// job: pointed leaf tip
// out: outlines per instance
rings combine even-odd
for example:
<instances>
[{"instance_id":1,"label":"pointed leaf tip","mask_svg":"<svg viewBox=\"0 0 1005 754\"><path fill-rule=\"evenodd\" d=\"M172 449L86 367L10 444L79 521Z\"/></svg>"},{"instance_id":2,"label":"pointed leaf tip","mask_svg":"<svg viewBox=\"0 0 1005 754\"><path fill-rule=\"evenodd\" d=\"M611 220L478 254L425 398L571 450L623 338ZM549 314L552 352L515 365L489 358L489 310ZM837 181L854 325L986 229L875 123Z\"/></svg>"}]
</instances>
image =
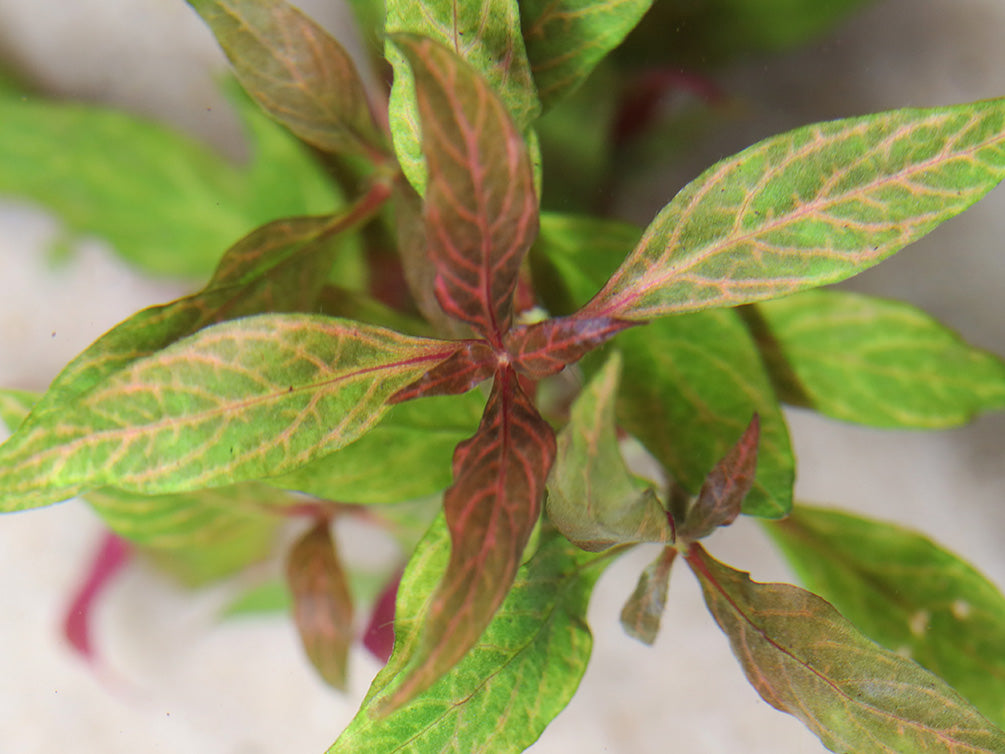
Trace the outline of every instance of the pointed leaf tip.
<instances>
[{"instance_id":1,"label":"pointed leaf tip","mask_svg":"<svg viewBox=\"0 0 1005 754\"><path fill-rule=\"evenodd\" d=\"M678 553L677 549L665 546L657 558L646 567L640 575L636 588L625 604L620 614L620 621L625 632L630 636L648 645L654 644L658 634L668 595L671 567Z\"/></svg>"},{"instance_id":2,"label":"pointed leaf tip","mask_svg":"<svg viewBox=\"0 0 1005 754\"><path fill-rule=\"evenodd\" d=\"M760 434L760 416L755 412L746 430L726 456L720 460L708 475L695 502L688 511L682 531L682 538L693 540L705 537L719 527L731 524L741 512L741 507L754 482L757 464L757 450Z\"/></svg>"}]
</instances>

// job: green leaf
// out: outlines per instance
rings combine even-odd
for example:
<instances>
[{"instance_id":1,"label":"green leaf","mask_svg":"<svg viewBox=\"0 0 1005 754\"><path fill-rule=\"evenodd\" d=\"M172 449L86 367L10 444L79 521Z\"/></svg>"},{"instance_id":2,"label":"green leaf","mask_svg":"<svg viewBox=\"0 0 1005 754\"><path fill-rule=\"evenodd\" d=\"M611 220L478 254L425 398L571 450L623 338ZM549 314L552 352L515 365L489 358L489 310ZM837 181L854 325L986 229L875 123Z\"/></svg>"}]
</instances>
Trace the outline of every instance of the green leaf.
<instances>
[{"instance_id":1,"label":"green leaf","mask_svg":"<svg viewBox=\"0 0 1005 754\"><path fill-rule=\"evenodd\" d=\"M805 585L831 602L867 636L889 649L909 657L945 680L999 726L1005 725L1005 596L972 566L921 535L892 524L830 510L798 505L789 518L765 527Z\"/></svg>"},{"instance_id":2,"label":"green leaf","mask_svg":"<svg viewBox=\"0 0 1005 754\"><path fill-rule=\"evenodd\" d=\"M686 187L657 216L634 251L587 308L590 315L645 320L673 313L748 303L842 280L874 265L971 206L1005 178L1005 98L945 108L908 109L811 125L765 140L713 166Z\"/></svg>"},{"instance_id":3,"label":"green leaf","mask_svg":"<svg viewBox=\"0 0 1005 754\"><path fill-rule=\"evenodd\" d=\"M227 606L220 616L226 618L275 614L288 611L292 604L292 598L285 583L277 580L268 582L251 588L241 594Z\"/></svg>"},{"instance_id":4,"label":"green leaf","mask_svg":"<svg viewBox=\"0 0 1005 754\"><path fill-rule=\"evenodd\" d=\"M620 621L626 633L630 636L649 645L653 644L658 634L668 595L671 567L678 553L677 549L670 547L664 547L657 558L644 569L632 594L626 602L620 614Z\"/></svg>"},{"instance_id":5,"label":"green leaf","mask_svg":"<svg viewBox=\"0 0 1005 754\"><path fill-rule=\"evenodd\" d=\"M0 388L0 421L12 432L16 430L41 397L37 392Z\"/></svg>"},{"instance_id":6,"label":"green leaf","mask_svg":"<svg viewBox=\"0 0 1005 754\"><path fill-rule=\"evenodd\" d=\"M547 108L576 88L608 53L620 44L625 37L640 21L652 4L652 0L521 0L520 7L524 39L542 106Z\"/></svg>"},{"instance_id":7,"label":"green leaf","mask_svg":"<svg viewBox=\"0 0 1005 754\"><path fill-rule=\"evenodd\" d=\"M614 418L615 403L621 371L621 360L615 353L589 383L573 404L569 422L558 435L556 459L549 476L546 508L550 521L573 543L586 550L596 552L618 543L641 542L670 542L673 535L667 519L667 514L652 488L646 487L633 477L622 458Z\"/></svg>"},{"instance_id":8,"label":"green leaf","mask_svg":"<svg viewBox=\"0 0 1005 754\"><path fill-rule=\"evenodd\" d=\"M539 235L530 251L530 259L536 288L552 315L567 315L582 307L595 295L639 241L641 230L627 223L584 216L546 212L541 214Z\"/></svg>"},{"instance_id":9,"label":"green leaf","mask_svg":"<svg viewBox=\"0 0 1005 754\"><path fill-rule=\"evenodd\" d=\"M242 527L260 526L265 513L295 504L295 498L262 484L248 482L240 484L169 495L141 495L108 487L87 492L83 497L109 527L123 538L144 547L175 551L182 549L213 549ZM269 517L270 528L275 528L276 517Z\"/></svg>"},{"instance_id":10,"label":"green leaf","mask_svg":"<svg viewBox=\"0 0 1005 754\"><path fill-rule=\"evenodd\" d=\"M421 130L412 69L391 38L398 33L424 36L451 49L482 77L490 90L496 93L521 131L527 128L541 111L521 33L517 0L478 0L474 2L425 2L421 0L387 0L386 29L389 35L386 54L394 70L394 79L390 97L389 112L392 136L397 157L408 180L421 195L425 193L426 178L421 145Z\"/></svg>"},{"instance_id":11,"label":"green leaf","mask_svg":"<svg viewBox=\"0 0 1005 754\"><path fill-rule=\"evenodd\" d=\"M478 73L449 49L426 38L398 34L391 38L411 65L419 112L425 135L422 146L429 178L424 207L428 255L436 270L434 288L441 307L451 316L470 325L492 344L499 347L512 319L514 293L521 263L537 232L538 219L531 164L523 140L501 101Z\"/></svg>"},{"instance_id":12,"label":"green leaf","mask_svg":"<svg viewBox=\"0 0 1005 754\"><path fill-rule=\"evenodd\" d=\"M29 427L30 419L0 450L0 510L16 510L66 499L85 487L113 486L126 490L151 493L177 492L282 474L352 442L373 427L386 409L387 398L454 352L450 343L408 337L379 328L327 317L291 314L254 316L209 327L161 351L132 363L58 411L48 411Z\"/></svg>"},{"instance_id":13,"label":"green leaf","mask_svg":"<svg viewBox=\"0 0 1005 754\"><path fill-rule=\"evenodd\" d=\"M767 584L751 581L747 575L714 560L696 543L692 544L686 559L700 581L709 610L728 637L749 681L767 703L800 719L832 751L846 753L905 752L994 754L1005 750L1005 736L947 684L908 659L873 644L822 598L788 584Z\"/></svg>"},{"instance_id":14,"label":"green leaf","mask_svg":"<svg viewBox=\"0 0 1005 754\"><path fill-rule=\"evenodd\" d=\"M327 152L363 154L376 162L383 162L385 153L384 140L371 115L365 91L351 57L331 36L302 12L281 0L188 0L190 4L208 25L229 59L241 84L267 113L303 140Z\"/></svg>"},{"instance_id":15,"label":"green leaf","mask_svg":"<svg viewBox=\"0 0 1005 754\"><path fill-rule=\"evenodd\" d=\"M393 405L377 426L354 443L287 474L265 480L273 486L307 493L326 500L357 504L394 503L426 496L445 489L451 482L451 459L455 446L475 431L485 403L484 396L476 391L454 396L434 397ZM389 463L394 473L388 473Z\"/></svg>"},{"instance_id":16,"label":"green leaf","mask_svg":"<svg viewBox=\"0 0 1005 754\"><path fill-rule=\"evenodd\" d=\"M686 70L718 64L760 53L780 52L809 42L829 30L856 10L868 4L869 0L762 0L754 4L744 0L703 0L699 2L657 2L627 43L618 51L620 60L629 60L641 67L652 68L655 61L685 66Z\"/></svg>"},{"instance_id":17,"label":"green leaf","mask_svg":"<svg viewBox=\"0 0 1005 754\"><path fill-rule=\"evenodd\" d=\"M327 683L337 689L346 691L349 649L353 639L353 603L345 573L338 556L328 520L321 520L294 543L286 561L286 575L293 601L293 616L304 648L312 664Z\"/></svg>"},{"instance_id":18,"label":"green leaf","mask_svg":"<svg viewBox=\"0 0 1005 754\"><path fill-rule=\"evenodd\" d=\"M807 406L835 418L882 427L941 428L964 424L981 411L1005 408L1005 365L1000 358L966 344L960 337L923 312L906 304L838 291L813 291L759 305L754 315L763 319L763 331L753 330L757 337L784 400ZM796 380L795 389L786 389L789 374Z\"/></svg>"},{"instance_id":19,"label":"green leaf","mask_svg":"<svg viewBox=\"0 0 1005 754\"><path fill-rule=\"evenodd\" d=\"M235 166L193 139L138 117L86 105L0 96L0 193L32 200L55 212L73 233L92 234L106 238L125 259L154 274L200 277L211 272L222 251L251 228L279 217L332 211L339 198L304 148L261 115L238 107L252 136L249 160L245 166Z\"/></svg>"},{"instance_id":20,"label":"green leaf","mask_svg":"<svg viewBox=\"0 0 1005 754\"><path fill-rule=\"evenodd\" d=\"M734 310L720 309L669 318L621 333L613 342L623 355L625 366L618 406L618 418L672 474L676 482L692 495L697 494L711 468L729 451L756 412L759 416L761 433L755 482L743 505L743 513L772 518L784 516L791 507L794 461L784 419L755 345Z\"/></svg>"},{"instance_id":21,"label":"green leaf","mask_svg":"<svg viewBox=\"0 0 1005 754\"><path fill-rule=\"evenodd\" d=\"M520 569L511 591L483 636L462 662L411 703L382 718L372 712L390 693L422 640L423 615L429 606L429 596L440 580L449 557L450 543L443 517L439 517L418 547L399 586L396 611L394 652L385 668L376 676L359 713L327 754L400 752L485 751L501 754L521 752L535 741L554 716L566 705L579 684L590 654L592 638L585 621L590 592L608 560L578 550L553 531L543 533L537 553Z\"/></svg>"}]
</instances>

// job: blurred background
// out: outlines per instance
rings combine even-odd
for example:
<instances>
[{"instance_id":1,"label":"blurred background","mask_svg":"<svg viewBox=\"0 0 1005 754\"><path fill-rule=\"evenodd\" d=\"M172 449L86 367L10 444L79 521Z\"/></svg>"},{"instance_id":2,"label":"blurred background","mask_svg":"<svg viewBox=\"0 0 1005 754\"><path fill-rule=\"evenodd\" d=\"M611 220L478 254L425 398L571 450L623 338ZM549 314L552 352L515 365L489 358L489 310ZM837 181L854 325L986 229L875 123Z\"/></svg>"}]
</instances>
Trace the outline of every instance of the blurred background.
<instances>
[{"instance_id":1,"label":"blurred background","mask_svg":"<svg viewBox=\"0 0 1005 754\"><path fill-rule=\"evenodd\" d=\"M114 584L94 617L103 670L96 672L68 649L59 633L62 614L103 529L84 504L71 503L0 519L0 752L39 754L55 751L244 754L324 751L352 716L378 665L361 651L353 657L350 692L343 696L323 686L303 659L293 624L284 616L217 621L227 589L186 591L142 562L131 565ZM1005 6L997 0L875 0L811 43L794 51L746 56L720 67L709 77L725 100L713 119L695 118L663 170L646 172L631 183L616 210L643 224L701 169L759 139L804 123L906 106L937 106L1005 95ZM812 754L823 749L794 719L774 711L748 686L724 639L706 612L692 577L678 567L657 646L649 649L622 634L616 615L651 553L641 549L606 572L590 605L595 654L577 697L531 750L536 754L583 753L652 754L672 749L708 754ZM0 0L0 58L45 94L120 107L173 125L238 161L244 154L237 121L215 82L224 62L209 33L182 0ZM999 585L1005 584L1005 474L1001 473L1005 416L988 416L963 429L929 434L858 429L792 410L789 415L798 461L798 498L908 523L967 558ZM58 221L37 206L0 194L0 386L42 390L65 363L107 329L140 307L169 300L192 289L192 281L150 278L122 262L100 238L68 238ZM848 285L857 290L908 300L935 315L977 345L1005 355L1002 290L1005 285L1005 189L1000 188L971 210ZM709 542L712 553L766 581L791 578L753 523L741 520ZM346 13L335 0L304 0L298 5L340 35ZM349 529L339 532L349 560L373 534ZM667 105L693 108L686 94Z\"/></svg>"}]
</instances>

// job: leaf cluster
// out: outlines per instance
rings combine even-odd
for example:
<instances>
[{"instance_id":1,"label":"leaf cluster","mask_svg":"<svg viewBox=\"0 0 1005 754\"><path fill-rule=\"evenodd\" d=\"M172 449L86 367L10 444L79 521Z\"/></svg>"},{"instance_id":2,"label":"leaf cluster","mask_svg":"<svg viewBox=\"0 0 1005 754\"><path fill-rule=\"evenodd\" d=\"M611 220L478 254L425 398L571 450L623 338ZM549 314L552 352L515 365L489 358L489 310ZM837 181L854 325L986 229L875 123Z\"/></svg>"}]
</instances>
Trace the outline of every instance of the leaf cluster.
<instances>
[{"instance_id":1,"label":"leaf cluster","mask_svg":"<svg viewBox=\"0 0 1005 754\"><path fill-rule=\"evenodd\" d=\"M801 719L832 751L1005 751L1005 611L1003 595L971 567L915 532L793 502L795 463L782 404L878 427L942 428L1005 406L1005 364L908 305L826 288L882 261L972 205L1005 178L1005 98L941 108L906 109L810 125L762 141L715 164L682 189L643 230L605 217L553 210L550 167L603 143L596 173L648 119L595 81L634 82L639 57L654 54L654 30L686 27L724 54L784 47L818 31L860 3L771 2L752 19L742 3L720 0L689 11L686 3L484 0L478 3L354 2L375 66L392 72L389 91L365 84L349 54L315 22L284 0L188 0L222 46L243 89L268 117L241 105L255 138L252 163L239 171L161 128L95 109L23 102L0 91L0 158L16 143L17 160L0 160L0 188L43 201L77 231L103 233L137 264L159 272L197 275L234 236L201 291L129 317L77 356L41 395L0 392L0 416L14 433L0 448L0 511L18 511L83 496L119 536L182 567L192 582L221 576L261 558L286 520L308 519L286 557L286 593L308 657L329 684L344 688L358 598L331 532L346 515L365 515L388 526L412 553L395 589L394 647L356 717L329 751L523 751L573 695L590 655L586 609L593 584L610 560L641 542L659 546L620 615L625 631L648 644L656 640L677 558L692 570L754 688L772 705ZM701 541L742 514L759 518L812 592L787 584L762 584L711 557ZM70 161L38 160L59 131L82 140L114 138L140 189L104 178L85 150ZM564 144L553 136L585 107L608 114ZM141 227L126 221L133 202L154 208Z\"/></svg>"}]
</instances>

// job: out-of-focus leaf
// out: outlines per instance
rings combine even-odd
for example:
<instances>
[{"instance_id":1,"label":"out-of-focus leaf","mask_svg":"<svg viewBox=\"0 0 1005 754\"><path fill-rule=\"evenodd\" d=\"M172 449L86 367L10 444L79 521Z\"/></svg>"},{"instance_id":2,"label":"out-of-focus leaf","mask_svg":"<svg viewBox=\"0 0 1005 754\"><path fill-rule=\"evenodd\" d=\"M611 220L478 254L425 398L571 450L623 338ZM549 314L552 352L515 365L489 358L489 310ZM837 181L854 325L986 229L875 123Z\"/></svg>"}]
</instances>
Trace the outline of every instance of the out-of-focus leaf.
<instances>
[{"instance_id":1,"label":"out-of-focus leaf","mask_svg":"<svg viewBox=\"0 0 1005 754\"><path fill-rule=\"evenodd\" d=\"M265 480L268 484L310 494L326 500L357 504L394 503L421 497L444 489L451 484L451 458L456 445L471 435L477 426L485 401L483 395L473 392L462 395L430 398L394 405L376 427L354 443L287 474Z\"/></svg>"},{"instance_id":2,"label":"out-of-focus leaf","mask_svg":"<svg viewBox=\"0 0 1005 754\"><path fill-rule=\"evenodd\" d=\"M1005 365L1000 358L964 343L961 338L923 312L907 304L839 291L812 291L758 305L752 316L760 316L765 328L759 333L755 322L752 329L784 400L807 406L835 418L882 427L938 428L961 425L981 411L1005 408ZM788 377L796 379L795 389L788 389Z\"/></svg>"},{"instance_id":3,"label":"out-of-focus leaf","mask_svg":"<svg viewBox=\"0 0 1005 754\"><path fill-rule=\"evenodd\" d=\"M421 630L430 604L429 595L440 581L449 558L450 543L443 517L436 521L413 555L397 594L394 652L386 667L377 675L359 713L327 754L402 752L402 741L414 752L485 751L501 754L516 754L530 745L572 697L588 662L592 640L585 618L589 595L607 560L575 548L553 531L543 533L537 553L521 567L504 603L481 638L457 666L409 704L381 718L373 714L394 690L424 638Z\"/></svg>"},{"instance_id":4,"label":"out-of-focus leaf","mask_svg":"<svg viewBox=\"0 0 1005 754\"><path fill-rule=\"evenodd\" d=\"M227 618L284 613L288 611L292 604L292 598L286 584L278 580L265 583L247 590L234 599L222 612L222 617Z\"/></svg>"},{"instance_id":5,"label":"out-of-focus leaf","mask_svg":"<svg viewBox=\"0 0 1005 754\"><path fill-rule=\"evenodd\" d=\"M690 68L720 64L753 54L779 52L808 42L827 32L855 11L867 5L871 0L760 0L756 4L744 0L700 0L696 2L658 2L618 52L619 61L650 68L655 62L684 65Z\"/></svg>"},{"instance_id":6,"label":"out-of-focus leaf","mask_svg":"<svg viewBox=\"0 0 1005 754\"><path fill-rule=\"evenodd\" d=\"M733 447L715 466L706 478L694 504L689 508L684 522L682 536L692 540L706 537L719 527L731 524L741 512L741 506L753 483L757 464L757 447L759 439L759 419L756 413L744 433Z\"/></svg>"},{"instance_id":7,"label":"out-of-focus leaf","mask_svg":"<svg viewBox=\"0 0 1005 754\"><path fill-rule=\"evenodd\" d=\"M755 302L842 280L869 268L974 204L1005 177L1005 98L943 108L907 109L811 125L767 139L714 165L685 187L654 219L637 247L587 307L589 315L644 320L676 313Z\"/></svg>"},{"instance_id":8,"label":"out-of-focus leaf","mask_svg":"<svg viewBox=\"0 0 1005 754\"><path fill-rule=\"evenodd\" d=\"M257 112L250 112L241 99L235 99L251 137L248 164L236 167L191 138L135 116L83 104L50 102L40 98L0 96L0 193L32 200L54 212L72 232L97 235L108 240L121 256L151 273L199 277L211 272L222 251L255 226L280 217L328 212L340 202L337 194L302 146Z\"/></svg>"},{"instance_id":9,"label":"out-of-focus leaf","mask_svg":"<svg viewBox=\"0 0 1005 754\"><path fill-rule=\"evenodd\" d=\"M87 661L94 662L97 658L91 631L94 610L104 592L111 584L113 579L129 561L131 552L124 540L109 532L105 532L93 558L86 569L84 577L76 591L64 616L63 633L69 644Z\"/></svg>"},{"instance_id":10,"label":"out-of-focus leaf","mask_svg":"<svg viewBox=\"0 0 1005 754\"><path fill-rule=\"evenodd\" d=\"M668 594L671 567L678 552L675 548L664 547L657 558L643 570L633 593L626 602L620 614L620 622L628 635L646 644L652 645L657 637Z\"/></svg>"},{"instance_id":11,"label":"out-of-focus leaf","mask_svg":"<svg viewBox=\"0 0 1005 754\"><path fill-rule=\"evenodd\" d=\"M568 315L586 304L600 289L638 243L641 235L641 230L627 223L590 217L546 212L541 214L539 235L530 252L530 258L537 289L552 314Z\"/></svg>"},{"instance_id":12,"label":"out-of-focus leaf","mask_svg":"<svg viewBox=\"0 0 1005 754\"><path fill-rule=\"evenodd\" d=\"M0 388L0 420L10 432L14 432L26 417L32 408L41 399L41 394L30 391Z\"/></svg>"},{"instance_id":13,"label":"out-of-focus leaf","mask_svg":"<svg viewBox=\"0 0 1005 754\"><path fill-rule=\"evenodd\" d=\"M653 490L640 483L629 471L621 455L614 420L614 410L621 370L621 359L615 354L592 379L573 404L570 420L558 435L556 460L548 479L547 511L549 520L573 543L587 551L599 551L618 543L639 542L670 542L672 535L666 512Z\"/></svg>"},{"instance_id":14,"label":"out-of-focus leaf","mask_svg":"<svg viewBox=\"0 0 1005 754\"><path fill-rule=\"evenodd\" d=\"M865 634L887 648L910 657L948 682L999 727L1005 724L1005 596L972 566L919 534L892 524L830 510L797 505L789 518L765 527L807 587L831 602Z\"/></svg>"},{"instance_id":15,"label":"out-of-focus leaf","mask_svg":"<svg viewBox=\"0 0 1005 754\"><path fill-rule=\"evenodd\" d=\"M328 684L340 690L346 690L349 648L353 639L353 603L344 571L339 560L328 522L323 520L315 525L295 542L287 558L286 569L287 580L293 599L293 615L305 650L313 665Z\"/></svg>"},{"instance_id":16,"label":"out-of-focus leaf","mask_svg":"<svg viewBox=\"0 0 1005 754\"><path fill-rule=\"evenodd\" d=\"M637 24L652 4L652 0L521 0L519 4L524 38L539 96L543 107L547 108L579 86L603 57L620 44L625 37Z\"/></svg>"},{"instance_id":17,"label":"out-of-focus leaf","mask_svg":"<svg viewBox=\"0 0 1005 754\"><path fill-rule=\"evenodd\" d=\"M397 35L392 38L411 66L424 135L422 146L428 174L424 212L429 255L436 269L435 290L440 304L449 315L470 325L494 345L499 347L513 317L513 296L521 263L537 232L538 218L531 166L525 145L504 104L481 76L457 55L431 40L409 35Z\"/></svg>"},{"instance_id":18,"label":"out-of-focus leaf","mask_svg":"<svg viewBox=\"0 0 1005 754\"><path fill-rule=\"evenodd\" d=\"M752 685L769 704L798 718L832 751L850 754L873 754L877 752L902 752L995 754L1005 750L1005 733L995 727L950 686L910 660L878 646L861 634L827 602L811 593L788 584L755 583L747 575L711 558L698 543L693 543L686 559L701 583L708 608L728 638Z\"/></svg>"},{"instance_id":19,"label":"out-of-focus leaf","mask_svg":"<svg viewBox=\"0 0 1005 754\"><path fill-rule=\"evenodd\" d=\"M448 342L406 337L392 331L328 317L290 314L249 317L206 328L155 354L137 360L64 407L66 412L50 411L29 427L30 419L0 449L0 509L17 510L66 499L83 488L109 486L144 493L178 492L266 477L290 471L352 442L375 426L386 409L385 401L395 392L450 355L455 348Z\"/></svg>"},{"instance_id":20,"label":"out-of-focus leaf","mask_svg":"<svg viewBox=\"0 0 1005 754\"><path fill-rule=\"evenodd\" d=\"M384 140L371 115L365 91L351 57L327 32L296 8L281 0L188 0L190 4L208 25L229 59L242 86L273 117L306 142L332 153L358 153L383 162L386 147Z\"/></svg>"},{"instance_id":21,"label":"out-of-focus leaf","mask_svg":"<svg viewBox=\"0 0 1005 754\"><path fill-rule=\"evenodd\" d=\"M743 505L743 513L772 518L782 517L790 509L794 471L794 461L785 422L760 357L748 332L733 309L720 309L672 317L621 333L613 342L623 355L625 366L618 406L618 420L666 467L681 486L693 495L698 493L709 471L731 448L756 412L759 416L761 433L755 482Z\"/></svg>"},{"instance_id":22,"label":"out-of-focus leaf","mask_svg":"<svg viewBox=\"0 0 1005 754\"><path fill-rule=\"evenodd\" d=\"M423 622L422 637L404 679L382 703L382 714L388 714L423 692L454 666L478 640L510 590L530 536L539 517L547 475L555 456L555 435L518 384L516 373L505 369L497 375L483 418L474 436L458 446L454 456L454 482L444 495L444 511L451 535L451 560L433 596Z\"/></svg>"},{"instance_id":23,"label":"out-of-focus leaf","mask_svg":"<svg viewBox=\"0 0 1005 754\"><path fill-rule=\"evenodd\" d=\"M450 49L478 74L486 89L499 98L520 131L525 130L541 110L520 30L520 16L517 0L473 0L469 2L425 2L421 0L387 0L386 29L389 35L386 54L395 71L389 106L390 125L396 153L405 175L419 193L425 195L426 174L421 143L421 128L412 67L394 41L394 35L422 35Z\"/></svg>"}]
</instances>

